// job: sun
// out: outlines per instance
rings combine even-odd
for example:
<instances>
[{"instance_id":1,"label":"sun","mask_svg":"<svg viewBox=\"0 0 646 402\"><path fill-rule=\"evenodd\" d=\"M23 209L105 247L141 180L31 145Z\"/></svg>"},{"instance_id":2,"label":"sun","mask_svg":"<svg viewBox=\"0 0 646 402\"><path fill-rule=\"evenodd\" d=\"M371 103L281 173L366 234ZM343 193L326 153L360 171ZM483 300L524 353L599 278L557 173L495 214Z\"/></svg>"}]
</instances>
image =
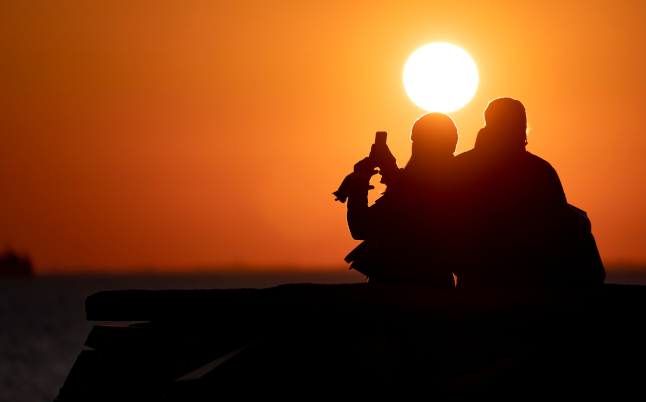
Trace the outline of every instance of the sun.
<instances>
[{"instance_id":1,"label":"sun","mask_svg":"<svg viewBox=\"0 0 646 402\"><path fill-rule=\"evenodd\" d=\"M472 58L462 49L454 45L446 43L434 43L422 47L411 55L405 65L403 75L404 86L407 93L413 102L423 109L434 112L448 112L456 110L462 107L471 100L476 90L478 82L478 71Z\"/></svg>"}]
</instances>

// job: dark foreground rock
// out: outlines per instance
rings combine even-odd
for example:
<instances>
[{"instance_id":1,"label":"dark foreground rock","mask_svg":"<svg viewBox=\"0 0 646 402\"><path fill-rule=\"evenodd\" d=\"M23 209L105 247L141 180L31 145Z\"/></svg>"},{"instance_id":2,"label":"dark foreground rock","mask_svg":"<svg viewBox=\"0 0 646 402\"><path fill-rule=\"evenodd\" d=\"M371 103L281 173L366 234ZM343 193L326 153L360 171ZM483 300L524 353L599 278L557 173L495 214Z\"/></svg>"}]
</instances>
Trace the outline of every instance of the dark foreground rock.
<instances>
[{"instance_id":1,"label":"dark foreground rock","mask_svg":"<svg viewBox=\"0 0 646 402\"><path fill-rule=\"evenodd\" d=\"M95 293L85 301L88 321L142 321L129 326L96 325L85 343L91 350L82 350L58 397L58 401L158 400L185 401L274 396L303 399L365 397L409 399L420 393L426 398L464 394L525 399L534 395L553 396L569 395L590 396L603 392L621 393L641 390L645 371L646 286L607 285L593 290L565 289L477 289L446 291L421 286L370 284L342 285L297 284L267 289L168 291L116 291Z\"/></svg>"}]
</instances>

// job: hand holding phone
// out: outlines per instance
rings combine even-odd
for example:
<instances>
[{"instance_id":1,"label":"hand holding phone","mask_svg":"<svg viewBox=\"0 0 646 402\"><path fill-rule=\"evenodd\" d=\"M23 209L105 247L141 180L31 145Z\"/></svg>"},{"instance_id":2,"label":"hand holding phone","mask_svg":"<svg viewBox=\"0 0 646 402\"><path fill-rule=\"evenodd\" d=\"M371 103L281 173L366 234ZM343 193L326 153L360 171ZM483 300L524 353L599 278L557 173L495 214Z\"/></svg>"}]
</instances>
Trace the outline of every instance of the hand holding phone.
<instances>
[{"instance_id":1,"label":"hand holding phone","mask_svg":"<svg viewBox=\"0 0 646 402\"><path fill-rule=\"evenodd\" d=\"M371 148L370 155L371 158L377 161L384 161L394 160L394 158L388 147L386 143L387 136L387 132L383 131L378 131L375 136L375 141Z\"/></svg>"},{"instance_id":2,"label":"hand holding phone","mask_svg":"<svg viewBox=\"0 0 646 402\"><path fill-rule=\"evenodd\" d=\"M383 131L378 131L375 136L375 142L374 144L381 147L386 145L387 136L387 132Z\"/></svg>"},{"instance_id":3,"label":"hand holding phone","mask_svg":"<svg viewBox=\"0 0 646 402\"><path fill-rule=\"evenodd\" d=\"M371 148L370 154L370 158L377 160L382 159L383 155L387 152L387 147L386 142L387 136L387 132L380 131L375 134L375 141Z\"/></svg>"}]
</instances>

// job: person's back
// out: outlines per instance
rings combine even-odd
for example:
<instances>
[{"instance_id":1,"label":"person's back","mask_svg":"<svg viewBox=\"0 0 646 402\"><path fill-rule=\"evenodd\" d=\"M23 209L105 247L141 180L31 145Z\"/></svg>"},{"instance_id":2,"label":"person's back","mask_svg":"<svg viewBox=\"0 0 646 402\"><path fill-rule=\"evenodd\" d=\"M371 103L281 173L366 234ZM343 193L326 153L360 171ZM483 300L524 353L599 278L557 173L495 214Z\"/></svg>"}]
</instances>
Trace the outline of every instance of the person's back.
<instances>
[{"instance_id":1,"label":"person's back","mask_svg":"<svg viewBox=\"0 0 646 402\"><path fill-rule=\"evenodd\" d=\"M479 132L475 148L455 157L460 179L461 220L456 224L462 244L468 251L464 253L458 271L458 284L464 286L580 286L603 282L605 275L600 259L589 257L598 254L591 233L579 223L585 218L568 205L562 186L556 172L548 162L526 151L526 118L524 108L520 102L509 98L500 98L491 102L485 112L486 127Z\"/></svg>"},{"instance_id":2,"label":"person's back","mask_svg":"<svg viewBox=\"0 0 646 402\"><path fill-rule=\"evenodd\" d=\"M411 135L413 146L411 159L405 169L385 169L368 158L355 165L355 173L371 174L375 166L380 166L388 187L386 193L369 208L367 204L368 178L353 180L355 189L348 198L348 225L353 238L366 241L348 256L347 261L353 261L352 267L369 276L371 282L418 283L444 288L454 288L454 282L450 264L442 254L444 241L451 214L446 208L449 204L446 190L451 181L448 173L452 170L453 154L458 140L457 129L451 118L439 113L430 113L419 119L413 127Z\"/></svg>"}]
</instances>

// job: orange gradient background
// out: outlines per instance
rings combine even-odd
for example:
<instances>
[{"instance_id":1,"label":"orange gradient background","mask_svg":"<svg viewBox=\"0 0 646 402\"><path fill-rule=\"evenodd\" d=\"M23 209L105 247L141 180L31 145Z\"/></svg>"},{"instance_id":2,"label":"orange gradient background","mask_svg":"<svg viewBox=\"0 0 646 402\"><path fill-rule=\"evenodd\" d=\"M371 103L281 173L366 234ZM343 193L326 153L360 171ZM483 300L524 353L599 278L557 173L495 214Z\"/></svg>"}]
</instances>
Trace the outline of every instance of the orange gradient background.
<instances>
[{"instance_id":1,"label":"orange gradient background","mask_svg":"<svg viewBox=\"0 0 646 402\"><path fill-rule=\"evenodd\" d=\"M344 255L355 246L345 224L345 207L331 195L356 161L366 156L377 130L388 130L391 149L402 165L410 153L409 129L422 111L408 99L401 80L405 60L420 46L445 41L467 50L479 68L480 82L474 98L463 109L450 113L460 129L459 152L472 148L488 100L508 95L524 102L531 126L528 150L549 161L558 171L569 202L587 211L605 264L646 264L645 104L646 84L646 3L594 1L399 1L395 2L353 1L64 1L50 2L16 0L0 2L0 243L30 254L39 273L104 271L129 272L149 267L165 271L240 266L264 268L288 267L341 269Z\"/></svg>"}]
</instances>

